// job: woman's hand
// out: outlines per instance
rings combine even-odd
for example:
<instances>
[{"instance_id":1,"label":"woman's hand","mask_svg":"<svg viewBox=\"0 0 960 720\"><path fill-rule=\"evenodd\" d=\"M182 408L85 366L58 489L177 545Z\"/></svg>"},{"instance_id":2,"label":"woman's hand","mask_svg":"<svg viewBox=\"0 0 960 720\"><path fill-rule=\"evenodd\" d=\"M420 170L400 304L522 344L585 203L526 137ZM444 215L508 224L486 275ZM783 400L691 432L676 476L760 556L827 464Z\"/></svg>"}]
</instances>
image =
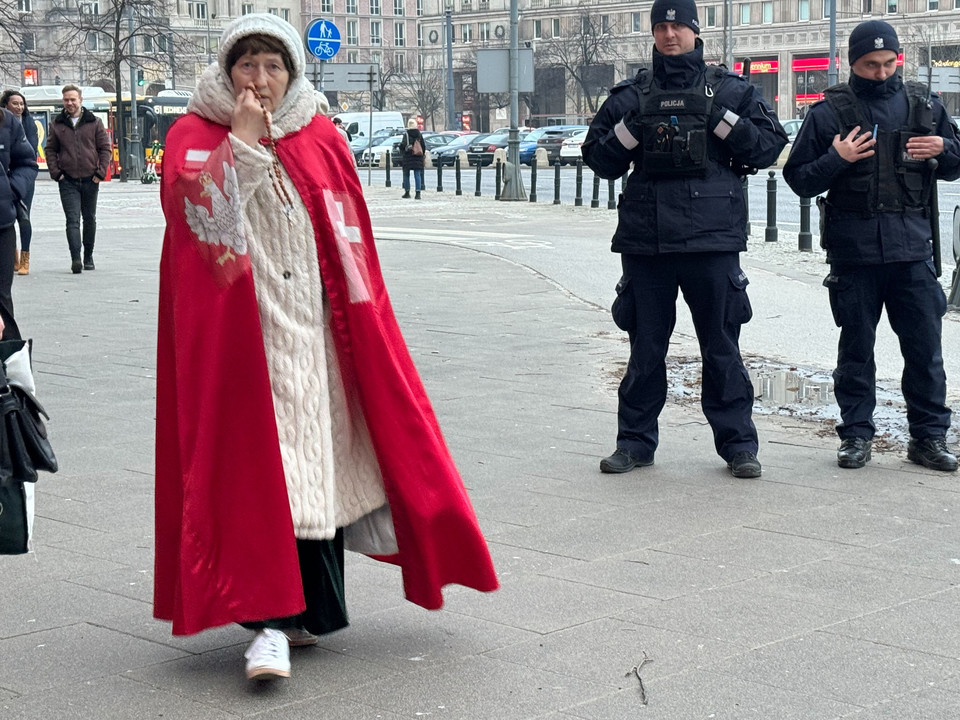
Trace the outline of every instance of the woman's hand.
<instances>
[{"instance_id":1,"label":"woman's hand","mask_svg":"<svg viewBox=\"0 0 960 720\"><path fill-rule=\"evenodd\" d=\"M264 120L264 110L256 96L254 89L248 86L242 89L237 97L231 118L231 132L245 143L251 146L258 145L260 138L266 136L266 126Z\"/></svg>"}]
</instances>

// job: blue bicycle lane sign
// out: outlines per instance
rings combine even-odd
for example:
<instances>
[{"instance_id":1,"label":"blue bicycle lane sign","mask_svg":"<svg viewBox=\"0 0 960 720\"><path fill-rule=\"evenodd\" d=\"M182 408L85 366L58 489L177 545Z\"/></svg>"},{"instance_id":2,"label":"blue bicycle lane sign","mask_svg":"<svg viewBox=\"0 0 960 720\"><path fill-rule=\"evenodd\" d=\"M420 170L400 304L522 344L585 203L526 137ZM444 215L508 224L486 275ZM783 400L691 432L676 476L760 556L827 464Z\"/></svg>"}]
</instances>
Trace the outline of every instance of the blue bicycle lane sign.
<instances>
[{"instance_id":1,"label":"blue bicycle lane sign","mask_svg":"<svg viewBox=\"0 0 960 720\"><path fill-rule=\"evenodd\" d=\"M333 58L340 48L341 42L340 30L332 22L322 19L317 19L309 23L304 32L304 40L307 51L319 60L324 61Z\"/></svg>"}]
</instances>

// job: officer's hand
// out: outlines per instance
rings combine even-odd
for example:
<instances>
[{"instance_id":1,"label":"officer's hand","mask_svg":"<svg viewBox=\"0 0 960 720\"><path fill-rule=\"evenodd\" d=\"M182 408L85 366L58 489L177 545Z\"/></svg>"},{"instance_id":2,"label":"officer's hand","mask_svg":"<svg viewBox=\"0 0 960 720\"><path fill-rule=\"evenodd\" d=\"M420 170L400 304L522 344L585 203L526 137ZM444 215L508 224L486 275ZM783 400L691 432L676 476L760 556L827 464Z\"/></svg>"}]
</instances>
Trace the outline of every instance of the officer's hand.
<instances>
[{"instance_id":1,"label":"officer's hand","mask_svg":"<svg viewBox=\"0 0 960 720\"><path fill-rule=\"evenodd\" d=\"M876 153L873 149L876 141L871 132L860 134L860 126L855 126L845 138L841 139L840 134L836 135L833 141L832 146L845 161L852 163L872 156Z\"/></svg>"},{"instance_id":2,"label":"officer's hand","mask_svg":"<svg viewBox=\"0 0 960 720\"><path fill-rule=\"evenodd\" d=\"M919 160L924 160L936 157L942 153L944 148L943 136L935 135L912 137L906 142L906 149L912 158Z\"/></svg>"}]
</instances>

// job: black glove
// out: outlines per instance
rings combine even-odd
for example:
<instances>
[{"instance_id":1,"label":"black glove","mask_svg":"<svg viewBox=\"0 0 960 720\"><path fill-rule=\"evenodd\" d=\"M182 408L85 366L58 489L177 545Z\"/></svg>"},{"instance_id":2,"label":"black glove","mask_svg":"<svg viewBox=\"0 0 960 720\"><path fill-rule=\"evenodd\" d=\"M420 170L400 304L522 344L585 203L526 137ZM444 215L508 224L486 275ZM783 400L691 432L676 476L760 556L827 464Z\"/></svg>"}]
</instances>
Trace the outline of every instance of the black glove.
<instances>
[{"instance_id":1,"label":"black glove","mask_svg":"<svg viewBox=\"0 0 960 720\"><path fill-rule=\"evenodd\" d=\"M643 133L643 126L641 114L637 109L631 109L623 116L622 121L628 132L638 141L642 141Z\"/></svg>"},{"instance_id":2,"label":"black glove","mask_svg":"<svg viewBox=\"0 0 960 720\"><path fill-rule=\"evenodd\" d=\"M721 140L725 140L740 117L732 111L727 109L720 105L715 104L711 111L709 121L709 127L715 136L719 137Z\"/></svg>"}]
</instances>

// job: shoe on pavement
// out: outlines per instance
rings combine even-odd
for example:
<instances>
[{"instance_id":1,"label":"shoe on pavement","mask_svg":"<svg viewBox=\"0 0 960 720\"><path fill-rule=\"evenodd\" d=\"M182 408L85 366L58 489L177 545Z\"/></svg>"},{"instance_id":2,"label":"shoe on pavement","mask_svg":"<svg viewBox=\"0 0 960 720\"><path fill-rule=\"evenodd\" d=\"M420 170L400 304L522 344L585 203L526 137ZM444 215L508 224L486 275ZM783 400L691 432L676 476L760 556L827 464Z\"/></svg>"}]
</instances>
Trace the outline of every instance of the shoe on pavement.
<instances>
[{"instance_id":1,"label":"shoe on pavement","mask_svg":"<svg viewBox=\"0 0 960 720\"><path fill-rule=\"evenodd\" d=\"M309 632L303 628L287 628L282 631L286 638L290 647L299 647L316 645L319 641L319 637Z\"/></svg>"},{"instance_id":2,"label":"shoe on pavement","mask_svg":"<svg viewBox=\"0 0 960 720\"><path fill-rule=\"evenodd\" d=\"M291 669L288 639L282 631L273 629L265 629L258 632L253 641L244 654L246 661L246 675L248 679L267 680L277 678L289 678Z\"/></svg>"},{"instance_id":3,"label":"shoe on pavement","mask_svg":"<svg viewBox=\"0 0 960 720\"><path fill-rule=\"evenodd\" d=\"M756 478L761 476L762 470L761 465L758 460L755 453L747 451L743 451L735 454L733 458L726 464L731 471L733 476L739 478Z\"/></svg>"},{"instance_id":4,"label":"shoe on pavement","mask_svg":"<svg viewBox=\"0 0 960 720\"><path fill-rule=\"evenodd\" d=\"M618 448L612 455L600 461L600 469L602 473L625 473L637 467L643 467L652 465L654 461L653 457L645 458L641 458L633 455L622 448Z\"/></svg>"},{"instance_id":5,"label":"shoe on pavement","mask_svg":"<svg viewBox=\"0 0 960 720\"><path fill-rule=\"evenodd\" d=\"M76 258L72 260L71 266L71 270L73 274L80 274L83 268L83 264L79 258Z\"/></svg>"},{"instance_id":6,"label":"shoe on pavement","mask_svg":"<svg viewBox=\"0 0 960 720\"><path fill-rule=\"evenodd\" d=\"M911 438L908 445L908 460L934 470L952 472L958 470L958 460L947 448L945 436L925 438L921 440Z\"/></svg>"},{"instance_id":7,"label":"shoe on pavement","mask_svg":"<svg viewBox=\"0 0 960 720\"><path fill-rule=\"evenodd\" d=\"M411 195L410 195L409 191L405 191L403 195L400 197L403 199L410 199Z\"/></svg>"},{"instance_id":8,"label":"shoe on pavement","mask_svg":"<svg viewBox=\"0 0 960 720\"><path fill-rule=\"evenodd\" d=\"M868 438L856 437L843 439L837 454L837 461L839 468L856 469L864 467L865 464L871 460L871 454L872 440Z\"/></svg>"},{"instance_id":9,"label":"shoe on pavement","mask_svg":"<svg viewBox=\"0 0 960 720\"><path fill-rule=\"evenodd\" d=\"M88 271L95 270L95 265L92 256L84 257L83 265L83 269Z\"/></svg>"}]
</instances>

